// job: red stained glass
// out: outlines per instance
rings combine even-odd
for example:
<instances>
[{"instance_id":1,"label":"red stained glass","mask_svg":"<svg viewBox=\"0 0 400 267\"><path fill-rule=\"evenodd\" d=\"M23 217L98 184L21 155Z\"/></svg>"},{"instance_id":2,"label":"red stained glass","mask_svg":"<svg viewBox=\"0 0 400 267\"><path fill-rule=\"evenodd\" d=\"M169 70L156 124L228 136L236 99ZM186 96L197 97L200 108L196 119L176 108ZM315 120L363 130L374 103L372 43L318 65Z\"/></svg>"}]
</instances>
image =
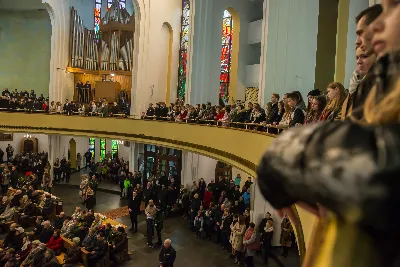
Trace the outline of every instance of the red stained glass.
<instances>
[{"instance_id":1,"label":"red stained glass","mask_svg":"<svg viewBox=\"0 0 400 267\"><path fill-rule=\"evenodd\" d=\"M186 88L186 84L187 62L187 53L189 40L190 20L190 0L183 0L182 5L182 11L181 30L180 53L178 80L177 97L183 99L185 98Z\"/></svg>"},{"instance_id":2,"label":"red stained glass","mask_svg":"<svg viewBox=\"0 0 400 267\"><path fill-rule=\"evenodd\" d=\"M232 16L229 11L225 10L224 13L222 29L222 40L221 57L220 62L221 60L220 89L219 95L220 101L226 105L229 101L230 78L232 55L232 49L233 27L233 20Z\"/></svg>"}]
</instances>

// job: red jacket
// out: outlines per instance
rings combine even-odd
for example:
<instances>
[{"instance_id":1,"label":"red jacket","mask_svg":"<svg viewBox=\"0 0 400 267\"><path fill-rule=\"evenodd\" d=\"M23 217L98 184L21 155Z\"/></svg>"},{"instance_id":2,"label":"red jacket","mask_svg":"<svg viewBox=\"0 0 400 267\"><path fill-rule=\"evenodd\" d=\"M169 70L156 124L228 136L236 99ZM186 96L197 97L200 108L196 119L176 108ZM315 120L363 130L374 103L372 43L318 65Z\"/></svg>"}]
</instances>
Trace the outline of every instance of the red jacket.
<instances>
[{"instance_id":1,"label":"red jacket","mask_svg":"<svg viewBox=\"0 0 400 267\"><path fill-rule=\"evenodd\" d=\"M205 191L203 198L203 207L206 209L208 209L211 203L212 199L212 193L208 191Z\"/></svg>"},{"instance_id":2,"label":"red jacket","mask_svg":"<svg viewBox=\"0 0 400 267\"><path fill-rule=\"evenodd\" d=\"M63 239L60 237L54 238L56 237L52 236L46 245L46 246L54 251L59 251L61 248L63 244Z\"/></svg>"},{"instance_id":3,"label":"red jacket","mask_svg":"<svg viewBox=\"0 0 400 267\"><path fill-rule=\"evenodd\" d=\"M219 112L216 116L216 120L220 120L223 119L225 113L226 112L223 111Z\"/></svg>"}]
</instances>

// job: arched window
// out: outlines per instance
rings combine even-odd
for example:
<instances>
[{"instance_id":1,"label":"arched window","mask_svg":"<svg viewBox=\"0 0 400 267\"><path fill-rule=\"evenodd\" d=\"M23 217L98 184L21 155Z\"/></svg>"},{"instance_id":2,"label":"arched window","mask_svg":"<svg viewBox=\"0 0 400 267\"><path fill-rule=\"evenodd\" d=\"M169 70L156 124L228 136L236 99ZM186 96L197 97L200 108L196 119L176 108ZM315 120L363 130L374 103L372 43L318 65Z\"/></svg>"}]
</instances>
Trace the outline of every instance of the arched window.
<instances>
[{"instance_id":1,"label":"arched window","mask_svg":"<svg viewBox=\"0 0 400 267\"><path fill-rule=\"evenodd\" d=\"M100 139L100 161L103 161L105 159L106 151L106 139Z\"/></svg>"},{"instance_id":2,"label":"arched window","mask_svg":"<svg viewBox=\"0 0 400 267\"><path fill-rule=\"evenodd\" d=\"M189 36L190 22L190 0L183 0L182 5L181 33L180 52L179 66L178 77L178 84L177 97L184 100L186 91L186 82L187 64L188 56L187 56Z\"/></svg>"},{"instance_id":3,"label":"arched window","mask_svg":"<svg viewBox=\"0 0 400 267\"><path fill-rule=\"evenodd\" d=\"M97 139L93 138L89 138L89 151L92 155L92 158L96 157L95 156L95 140Z\"/></svg>"},{"instance_id":4,"label":"arched window","mask_svg":"<svg viewBox=\"0 0 400 267\"><path fill-rule=\"evenodd\" d=\"M119 141L117 140L112 140L112 149L111 154L112 152L112 158L117 157L118 157L119 145Z\"/></svg>"},{"instance_id":5,"label":"arched window","mask_svg":"<svg viewBox=\"0 0 400 267\"><path fill-rule=\"evenodd\" d=\"M99 34L100 30L101 14L101 10L102 2L101 0L95 0L94 18L94 29L96 38L98 39L100 38Z\"/></svg>"},{"instance_id":6,"label":"arched window","mask_svg":"<svg viewBox=\"0 0 400 267\"><path fill-rule=\"evenodd\" d=\"M224 105L228 104L229 100L230 79L232 58L233 20L231 13L227 10L224 11L222 30L222 42L221 61L220 84L219 101L220 105Z\"/></svg>"}]
</instances>

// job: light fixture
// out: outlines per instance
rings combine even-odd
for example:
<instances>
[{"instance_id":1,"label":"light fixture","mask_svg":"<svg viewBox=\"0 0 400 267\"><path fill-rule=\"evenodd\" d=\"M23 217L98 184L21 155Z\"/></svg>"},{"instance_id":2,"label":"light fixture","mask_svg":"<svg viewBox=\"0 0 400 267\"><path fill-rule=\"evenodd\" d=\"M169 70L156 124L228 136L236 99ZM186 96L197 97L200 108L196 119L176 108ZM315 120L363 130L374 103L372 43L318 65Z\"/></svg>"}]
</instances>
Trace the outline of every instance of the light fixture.
<instances>
[{"instance_id":1,"label":"light fixture","mask_svg":"<svg viewBox=\"0 0 400 267\"><path fill-rule=\"evenodd\" d=\"M33 137L29 134L25 134L24 137L25 138L29 139Z\"/></svg>"},{"instance_id":2,"label":"light fixture","mask_svg":"<svg viewBox=\"0 0 400 267\"><path fill-rule=\"evenodd\" d=\"M124 144L124 141L119 140L117 141L118 145L120 145Z\"/></svg>"},{"instance_id":3,"label":"light fixture","mask_svg":"<svg viewBox=\"0 0 400 267\"><path fill-rule=\"evenodd\" d=\"M112 73L111 76L114 77L115 75L116 74Z\"/></svg>"}]
</instances>

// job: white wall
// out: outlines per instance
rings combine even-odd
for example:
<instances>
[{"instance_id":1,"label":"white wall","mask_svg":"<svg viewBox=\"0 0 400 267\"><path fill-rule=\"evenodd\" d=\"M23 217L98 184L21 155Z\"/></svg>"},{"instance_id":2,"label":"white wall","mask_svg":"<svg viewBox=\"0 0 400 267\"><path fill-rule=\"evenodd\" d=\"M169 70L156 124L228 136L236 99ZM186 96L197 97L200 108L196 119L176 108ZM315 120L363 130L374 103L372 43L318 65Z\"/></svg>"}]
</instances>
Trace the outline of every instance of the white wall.
<instances>
[{"instance_id":1,"label":"white wall","mask_svg":"<svg viewBox=\"0 0 400 267\"><path fill-rule=\"evenodd\" d=\"M170 86L171 90L171 95L176 96L176 89L178 80L178 67L180 38L181 16L182 0L154 0L146 1L146 4L142 4L143 0L139 1L140 8L141 26L139 43L144 45L135 46L139 52L139 65L137 69L137 84L134 83L132 93L132 99L134 99L133 108L133 114L139 114L147 108L149 102L166 101L166 88L161 85L158 79L158 75L161 71L165 71L165 64L160 64L160 59L164 58L169 44L166 44L167 47L161 47L160 45L165 38L165 35L161 34L161 30L164 23L168 23L172 27L173 37ZM171 101L175 101L175 97Z\"/></svg>"},{"instance_id":2,"label":"white wall","mask_svg":"<svg viewBox=\"0 0 400 267\"><path fill-rule=\"evenodd\" d=\"M246 74L246 78L245 83L246 87L259 87L260 66L260 64L253 64L255 65L250 65L246 66L245 70ZM242 100L244 100L243 98Z\"/></svg>"},{"instance_id":3,"label":"white wall","mask_svg":"<svg viewBox=\"0 0 400 267\"><path fill-rule=\"evenodd\" d=\"M262 20L257 20L259 21L256 21L249 23L248 28L248 44L251 44L260 43L262 39Z\"/></svg>"},{"instance_id":4,"label":"white wall","mask_svg":"<svg viewBox=\"0 0 400 267\"><path fill-rule=\"evenodd\" d=\"M240 38L239 51L237 94L236 98L244 101L245 91L245 69L248 64L253 64L252 53L252 48L248 43L248 36L249 24L252 18L252 6L250 1L234 0L220 0L216 1L208 0L194 0L194 24L192 28L194 32L193 43L193 52L192 61L190 93L190 104L210 102L217 105L218 101L220 67L222 24L224 10L231 8L235 9L240 18L240 36L235 29L234 24L233 38Z\"/></svg>"},{"instance_id":5,"label":"white wall","mask_svg":"<svg viewBox=\"0 0 400 267\"><path fill-rule=\"evenodd\" d=\"M266 46L263 57L266 57L265 65L262 66L265 77L264 88L261 88L263 101L267 103L270 96L273 92L279 93L281 95L287 92L298 90L305 96L310 90L314 88L316 61L317 39L319 6L319 0L308 0L300 1L282 0L276 1L270 0L266 0L267 8L266 27L267 27L263 42Z\"/></svg>"},{"instance_id":6,"label":"white wall","mask_svg":"<svg viewBox=\"0 0 400 267\"><path fill-rule=\"evenodd\" d=\"M13 136L13 141L0 141L0 149L1 147L4 152L7 150L5 150L9 143L14 149L14 155L16 154L20 154L21 152L21 141L27 133L14 133ZM37 138L38 140L38 152L47 152L49 151L48 146L48 139L47 135L41 134L32 134L28 133L33 137L31 138ZM6 155L5 154L4 159L6 159Z\"/></svg>"}]
</instances>

